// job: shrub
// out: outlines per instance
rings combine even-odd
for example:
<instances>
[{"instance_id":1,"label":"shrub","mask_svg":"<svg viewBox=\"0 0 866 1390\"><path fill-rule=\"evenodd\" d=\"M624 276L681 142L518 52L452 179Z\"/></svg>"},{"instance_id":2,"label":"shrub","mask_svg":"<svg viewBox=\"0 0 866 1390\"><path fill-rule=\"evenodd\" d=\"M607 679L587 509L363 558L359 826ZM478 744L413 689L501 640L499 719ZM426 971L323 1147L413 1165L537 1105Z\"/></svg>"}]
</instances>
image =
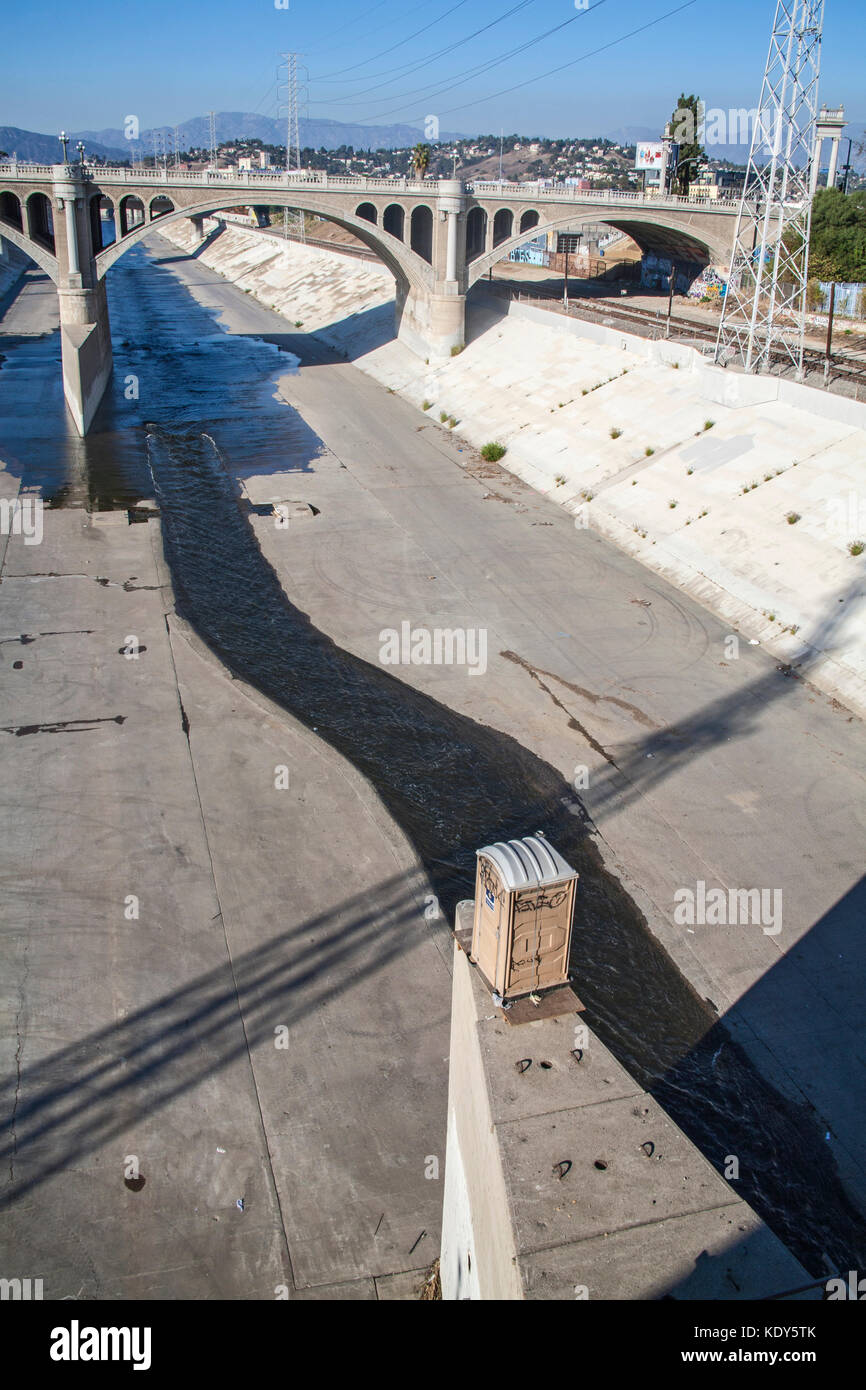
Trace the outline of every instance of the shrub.
<instances>
[{"instance_id":1,"label":"shrub","mask_svg":"<svg viewBox=\"0 0 866 1390\"><path fill-rule=\"evenodd\" d=\"M489 442L482 447L481 451L481 457L486 461L491 462L495 462L502 458L506 452L506 448L497 442Z\"/></svg>"},{"instance_id":2,"label":"shrub","mask_svg":"<svg viewBox=\"0 0 866 1390\"><path fill-rule=\"evenodd\" d=\"M789 525L794 525L801 519L800 515L794 511L792 511L787 514L786 519Z\"/></svg>"},{"instance_id":3,"label":"shrub","mask_svg":"<svg viewBox=\"0 0 866 1390\"><path fill-rule=\"evenodd\" d=\"M424 400L421 407L424 412L430 409L432 404L429 400Z\"/></svg>"},{"instance_id":4,"label":"shrub","mask_svg":"<svg viewBox=\"0 0 866 1390\"><path fill-rule=\"evenodd\" d=\"M444 410L440 412L439 420L440 418L440 423L445 423L448 419L448 413Z\"/></svg>"},{"instance_id":5,"label":"shrub","mask_svg":"<svg viewBox=\"0 0 866 1390\"><path fill-rule=\"evenodd\" d=\"M457 426L457 421L455 417L450 416L448 422L449 428L453 429Z\"/></svg>"},{"instance_id":6,"label":"shrub","mask_svg":"<svg viewBox=\"0 0 866 1390\"><path fill-rule=\"evenodd\" d=\"M850 543L848 547L849 553L852 556L858 556L864 552L864 543L858 540Z\"/></svg>"}]
</instances>

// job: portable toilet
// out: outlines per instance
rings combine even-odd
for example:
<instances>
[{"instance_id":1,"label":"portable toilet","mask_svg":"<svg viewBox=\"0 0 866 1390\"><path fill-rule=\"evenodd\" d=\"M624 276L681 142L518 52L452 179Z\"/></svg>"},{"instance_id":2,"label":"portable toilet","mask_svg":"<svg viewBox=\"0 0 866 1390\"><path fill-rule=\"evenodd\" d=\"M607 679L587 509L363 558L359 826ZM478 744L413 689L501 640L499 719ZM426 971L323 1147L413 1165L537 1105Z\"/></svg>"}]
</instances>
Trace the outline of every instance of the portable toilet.
<instances>
[{"instance_id":1,"label":"portable toilet","mask_svg":"<svg viewBox=\"0 0 866 1390\"><path fill-rule=\"evenodd\" d=\"M540 833L523 839L496 843L478 850L472 945L472 957L487 981L505 1000L567 983L577 873Z\"/></svg>"}]
</instances>

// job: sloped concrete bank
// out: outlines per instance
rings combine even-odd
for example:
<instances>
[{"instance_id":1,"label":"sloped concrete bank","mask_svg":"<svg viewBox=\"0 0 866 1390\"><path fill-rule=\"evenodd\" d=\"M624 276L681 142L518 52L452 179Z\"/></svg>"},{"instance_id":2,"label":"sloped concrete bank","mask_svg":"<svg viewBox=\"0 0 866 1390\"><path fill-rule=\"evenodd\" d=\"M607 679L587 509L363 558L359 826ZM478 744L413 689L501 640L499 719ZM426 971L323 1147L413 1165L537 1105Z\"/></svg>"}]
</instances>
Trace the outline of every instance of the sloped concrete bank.
<instances>
[{"instance_id":1,"label":"sloped concrete bank","mask_svg":"<svg viewBox=\"0 0 866 1390\"><path fill-rule=\"evenodd\" d=\"M441 365L423 363L393 338L393 282L386 268L230 225L201 254L201 260L296 325L343 350L359 367L426 411L431 427L452 428L476 448L493 439L505 445L508 469L574 514L576 526L591 526L731 624L731 639L756 641L862 717L866 712L866 546L866 404L772 378L748 378L713 367L695 349L647 340L521 305L504 306L479 298L470 319L470 340L463 352ZM191 226L180 222L162 232L190 251L198 244ZM738 641L732 640L725 656L736 659Z\"/></svg>"}]
</instances>

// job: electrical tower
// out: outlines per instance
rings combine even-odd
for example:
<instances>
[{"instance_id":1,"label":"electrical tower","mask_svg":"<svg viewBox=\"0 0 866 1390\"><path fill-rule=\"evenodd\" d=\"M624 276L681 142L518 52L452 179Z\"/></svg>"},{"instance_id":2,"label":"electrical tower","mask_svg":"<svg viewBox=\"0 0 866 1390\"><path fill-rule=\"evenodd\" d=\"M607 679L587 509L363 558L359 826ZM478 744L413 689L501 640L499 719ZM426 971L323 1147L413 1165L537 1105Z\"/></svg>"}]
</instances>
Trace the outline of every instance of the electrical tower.
<instances>
[{"instance_id":1,"label":"electrical tower","mask_svg":"<svg viewBox=\"0 0 866 1390\"><path fill-rule=\"evenodd\" d=\"M747 372L765 371L778 353L802 378L811 208L811 168L814 157L824 0L778 0L738 221L714 360L726 363L740 356Z\"/></svg>"},{"instance_id":2,"label":"electrical tower","mask_svg":"<svg viewBox=\"0 0 866 1390\"><path fill-rule=\"evenodd\" d=\"M298 53L286 52L281 55L283 60L278 69L278 78L282 78L282 74L285 69L285 80L280 81L278 92L285 91L285 99L280 101L280 110L285 108L287 120L286 155L287 178L290 171L301 171L301 155L299 127L300 86L299 82ZM305 241L305 219L303 211L291 211L287 207L284 211L284 236L289 237L291 227L297 237Z\"/></svg>"},{"instance_id":3,"label":"electrical tower","mask_svg":"<svg viewBox=\"0 0 866 1390\"><path fill-rule=\"evenodd\" d=\"M210 110L209 117L210 167L215 170L217 166L216 124L216 113Z\"/></svg>"}]
</instances>

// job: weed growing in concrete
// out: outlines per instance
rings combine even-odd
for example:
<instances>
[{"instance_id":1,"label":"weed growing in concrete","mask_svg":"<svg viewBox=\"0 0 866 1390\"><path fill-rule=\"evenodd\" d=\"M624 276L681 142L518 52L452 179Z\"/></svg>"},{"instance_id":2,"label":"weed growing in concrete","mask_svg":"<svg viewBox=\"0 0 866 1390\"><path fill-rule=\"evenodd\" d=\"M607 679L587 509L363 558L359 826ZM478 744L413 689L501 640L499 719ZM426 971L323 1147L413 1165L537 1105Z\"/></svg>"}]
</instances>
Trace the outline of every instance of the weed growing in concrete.
<instances>
[{"instance_id":1,"label":"weed growing in concrete","mask_svg":"<svg viewBox=\"0 0 866 1390\"><path fill-rule=\"evenodd\" d=\"M652 456L656 450L652 447L648 445L645 449L645 456L648 457Z\"/></svg>"},{"instance_id":2,"label":"weed growing in concrete","mask_svg":"<svg viewBox=\"0 0 866 1390\"><path fill-rule=\"evenodd\" d=\"M786 514L787 523L790 525L796 524L801 518L800 514L793 511Z\"/></svg>"},{"instance_id":3,"label":"weed growing in concrete","mask_svg":"<svg viewBox=\"0 0 866 1390\"><path fill-rule=\"evenodd\" d=\"M453 430L456 426L458 422L455 417L451 416L448 421L449 428Z\"/></svg>"},{"instance_id":4,"label":"weed growing in concrete","mask_svg":"<svg viewBox=\"0 0 866 1390\"><path fill-rule=\"evenodd\" d=\"M441 411L439 417L440 423L445 423L448 419L448 414L445 410Z\"/></svg>"},{"instance_id":5,"label":"weed growing in concrete","mask_svg":"<svg viewBox=\"0 0 866 1390\"><path fill-rule=\"evenodd\" d=\"M555 477L555 483L557 487L564 485L567 481L565 475L557 474Z\"/></svg>"},{"instance_id":6,"label":"weed growing in concrete","mask_svg":"<svg viewBox=\"0 0 866 1390\"><path fill-rule=\"evenodd\" d=\"M502 458L506 452L506 447L497 442L489 442L482 447L481 451L481 457L486 461L491 462L495 462Z\"/></svg>"},{"instance_id":7,"label":"weed growing in concrete","mask_svg":"<svg viewBox=\"0 0 866 1390\"><path fill-rule=\"evenodd\" d=\"M622 434L622 430L613 426L610 431L610 436L612 440L618 439Z\"/></svg>"},{"instance_id":8,"label":"weed growing in concrete","mask_svg":"<svg viewBox=\"0 0 866 1390\"><path fill-rule=\"evenodd\" d=\"M451 349L451 356L454 357L460 354L464 349L465 344L454 345Z\"/></svg>"},{"instance_id":9,"label":"weed growing in concrete","mask_svg":"<svg viewBox=\"0 0 866 1390\"><path fill-rule=\"evenodd\" d=\"M675 499L671 499L668 504L670 509L675 509L679 502Z\"/></svg>"},{"instance_id":10,"label":"weed growing in concrete","mask_svg":"<svg viewBox=\"0 0 866 1390\"><path fill-rule=\"evenodd\" d=\"M687 475L689 475L693 474L694 470L695 469L691 466L687 468Z\"/></svg>"},{"instance_id":11,"label":"weed growing in concrete","mask_svg":"<svg viewBox=\"0 0 866 1390\"><path fill-rule=\"evenodd\" d=\"M430 409L432 404L429 400L424 400L421 407L424 412Z\"/></svg>"},{"instance_id":12,"label":"weed growing in concrete","mask_svg":"<svg viewBox=\"0 0 866 1390\"><path fill-rule=\"evenodd\" d=\"M703 428L705 432L709 430L714 427L715 421L713 420L709 419L704 422Z\"/></svg>"},{"instance_id":13,"label":"weed growing in concrete","mask_svg":"<svg viewBox=\"0 0 866 1390\"><path fill-rule=\"evenodd\" d=\"M856 557L863 553L864 549L864 543L858 540L850 543L848 549L850 555Z\"/></svg>"}]
</instances>

